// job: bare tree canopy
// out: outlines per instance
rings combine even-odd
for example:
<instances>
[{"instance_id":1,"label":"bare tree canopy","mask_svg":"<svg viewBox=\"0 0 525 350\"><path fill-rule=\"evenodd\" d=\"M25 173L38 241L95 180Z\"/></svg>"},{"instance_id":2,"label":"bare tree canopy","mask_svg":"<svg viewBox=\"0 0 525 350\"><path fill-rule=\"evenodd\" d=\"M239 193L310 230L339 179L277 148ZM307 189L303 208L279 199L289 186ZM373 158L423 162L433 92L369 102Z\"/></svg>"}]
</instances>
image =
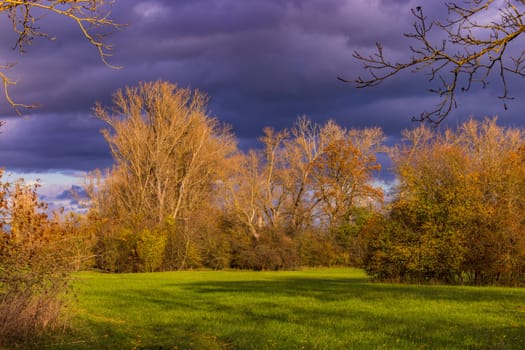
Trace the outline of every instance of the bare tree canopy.
<instances>
[{"instance_id":1,"label":"bare tree canopy","mask_svg":"<svg viewBox=\"0 0 525 350\"><path fill-rule=\"evenodd\" d=\"M71 20L77 25L85 39L97 49L101 59L105 64L112 67L107 61L111 47L102 40L109 33L103 33L99 30L103 28L115 29L120 26L108 18L109 14L109 7L114 0L5 0L0 2L0 15L6 15L12 24L13 31L17 34L17 39L14 45L14 49L18 49L21 53L25 53L27 48L35 38L55 38L48 33L41 31L38 25L44 14L54 14ZM0 63L0 77L2 81L6 100L17 111L21 108L30 108L35 106L15 102L9 95L9 86L17 83L7 76L5 71L12 67L15 63Z\"/></svg>"},{"instance_id":2,"label":"bare tree canopy","mask_svg":"<svg viewBox=\"0 0 525 350\"><path fill-rule=\"evenodd\" d=\"M514 98L510 95L507 78L510 74L525 77L525 50L518 42L525 30L524 18L525 14L525 0L466 0L459 2L444 2L448 13L446 20L429 20L421 6L411 10L415 20L413 32L403 34L409 38L415 40L416 44L410 46L411 56L407 61L398 62L390 60L386 55L381 44L376 42L376 53L368 55L356 51L353 56L363 64L369 76L346 80L340 77L339 80L353 84L358 88L375 86L403 71L422 72L428 75L430 84L429 91L439 97L439 103L430 110L421 112L415 120L427 121L438 123L448 116L457 106L457 93L469 91L476 83L484 88L495 75L501 86L498 98L502 100L504 108L507 109L507 101Z\"/></svg>"}]
</instances>

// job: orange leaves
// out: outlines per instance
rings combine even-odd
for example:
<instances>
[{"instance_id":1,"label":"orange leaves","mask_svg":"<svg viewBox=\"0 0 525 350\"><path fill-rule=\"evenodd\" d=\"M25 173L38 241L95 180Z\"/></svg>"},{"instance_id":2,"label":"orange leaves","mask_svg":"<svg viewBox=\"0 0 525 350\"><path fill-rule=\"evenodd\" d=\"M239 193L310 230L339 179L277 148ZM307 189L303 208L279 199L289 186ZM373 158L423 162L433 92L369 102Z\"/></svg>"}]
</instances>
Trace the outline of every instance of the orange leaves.
<instances>
[{"instance_id":1,"label":"orange leaves","mask_svg":"<svg viewBox=\"0 0 525 350\"><path fill-rule=\"evenodd\" d=\"M381 166L376 159L375 153L378 149L373 149L371 145L378 141L373 139L383 137L380 133L372 136L365 134L369 131L366 129L359 133L353 129L353 140L348 136L342 139L337 139L328 144L314 164L313 175L315 186L314 190L316 194L324 204L332 224L341 224L340 220L348 217L353 207L376 201L382 202L383 197L382 189L370 185L374 172L380 170Z\"/></svg>"},{"instance_id":2,"label":"orange leaves","mask_svg":"<svg viewBox=\"0 0 525 350\"><path fill-rule=\"evenodd\" d=\"M66 289L68 274L71 269L69 257L70 247L65 229L57 217L48 218L46 205L38 200L36 192L37 185L25 185L21 179L12 183L2 180L3 171L0 171L0 315L0 346L5 341L12 339L25 339L36 335L44 329L56 326L59 319L62 302L60 298Z\"/></svg>"},{"instance_id":3,"label":"orange leaves","mask_svg":"<svg viewBox=\"0 0 525 350\"><path fill-rule=\"evenodd\" d=\"M520 258L524 255L525 238L523 234L525 227L525 164L522 155L525 133L519 129L506 129L498 126L495 119L487 119L482 122L472 120L463 124L456 130L450 130L440 133L422 126L405 134L405 142L394 150L393 154L400 186L399 196L392 205L391 220L385 229L391 248L380 253L393 261L400 255L404 256L402 268L393 271L404 271L404 276L391 277L412 280L433 280L456 283L461 281L478 284L495 283L519 283L525 280L523 273L525 264ZM381 272L381 267L374 263L373 268Z\"/></svg>"}]
</instances>

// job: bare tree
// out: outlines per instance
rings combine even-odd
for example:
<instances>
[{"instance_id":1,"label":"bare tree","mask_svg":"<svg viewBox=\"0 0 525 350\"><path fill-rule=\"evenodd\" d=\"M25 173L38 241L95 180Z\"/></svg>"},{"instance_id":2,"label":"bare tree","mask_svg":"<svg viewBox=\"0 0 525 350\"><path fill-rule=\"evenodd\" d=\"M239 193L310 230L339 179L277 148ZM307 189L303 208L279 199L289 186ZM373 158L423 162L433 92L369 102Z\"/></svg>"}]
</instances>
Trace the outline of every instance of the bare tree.
<instances>
[{"instance_id":1,"label":"bare tree","mask_svg":"<svg viewBox=\"0 0 525 350\"><path fill-rule=\"evenodd\" d=\"M287 196L284 186L284 179L287 170L283 153L283 143L289 136L288 130L276 131L271 128L264 128L264 135L259 140L264 144L264 149L257 151L251 150L246 154L238 154L229 160L231 171L224 184L226 206L230 208L239 221L246 225L254 239L259 240L263 228L275 229L282 226Z\"/></svg>"},{"instance_id":2,"label":"bare tree","mask_svg":"<svg viewBox=\"0 0 525 350\"><path fill-rule=\"evenodd\" d=\"M366 55L356 51L353 56L363 64L370 76L351 79L338 79L353 84L358 88L375 86L403 71L423 72L429 77L430 87L429 91L438 96L440 102L434 108L420 113L416 120L440 123L457 105L457 93L469 91L476 83L485 87L494 75L502 87L498 98L502 100L504 108L507 109L507 101L513 99L509 92L507 75L525 76L525 50L519 40L524 32L525 0L466 0L461 2L444 2L449 15L444 21L428 19L421 6L411 10L415 20L413 32L404 35L418 43L410 47L411 57L407 61L395 62L386 57L383 47L380 43L376 44L375 54Z\"/></svg>"},{"instance_id":3,"label":"bare tree","mask_svg":"<svg viewBox=\"0 0 525 350\"><path fill-rule=\"evenodd\" d=\"M276 232L281 228L292 234L304 232L316 225L322 224L327 227L335 227L345 219L351 221L350 210L382 199L382 191L370 183L373 173L379 169L375 154L382 150L383 135L381 129L346 130L330 120L322 126L313 123L305 117L299 118L291 130L275 131L269 128L264 129L264 136L260 138L265 148L259 152L251 151L231 160L235 170L225 187L227 191L225 197L226 204L242 223L246 225L255 239L259 239L261 233L265 228Z\"/></svg>"},{"instance_id":4,"label":"bare tree","mask_svg":"<svg viewBox=\"0 0 525 350\"><path fill-rule=\"evenodd\" d=\"M263 209L261 208L262 188L263 178L261 169L263 166L260 153L250 150L247 154L241 153L229 159L229 175L224 177L224 184L223 188L224 192L223 198L226 209L232 213L238 221L244 224L249 230L252 237L257 240L261 237L260 229L263 227Z\"/></svg>"},{"instance_id":5,"label":"bare tree","mask_svg":"<svg viewBox=\"0 0 525 350\"><path fill-rule=\"evenodd\" d=\"M101 60L110 67L117 68L108 63L107 59L111 46L104 43L103 39L108 33L101 32L101 28L115 29L121 26L108 18L109 14L109 7L114 0L2 0L0 4L0 14L5 14L11 22L14 32L18 37L13 47L24 53L35 38L55 38L48 33L41 31L38 24L44 14L52 14L62 17L68 18L77 25L85 39L98 50ZM15 63L2 63L0 67L0 79L2 80L5 97L8 103L18 112L20 108L31 108L35 106L14 102L9 93L9 86L17 83L6 75L5 71L12 67Z\"/></svg>"},{"instance_id":6,"label":"bare tree","mask_svg":"<svg viewBox=\"0 0 525 350\"><path fill-rule=\"evenodd\" d=\"M342 128L330 120L320 131L321 137L325 139L325 146L322 153L315 162L312 173L313 181L314 199L319 202L323 220L328 227L333 228L353 221L352 212L356 207L372 205L374 203L381 203L383 198L383 192L381 188L371 183L374 172L379 171L381 167L376 157L377 153L383 150L383 144L384 136L382 130L378 128L363 129L359 130L354 129L348 130Z\"/></svg>"},{"instance_id":7,"label":"bare tree","mask_svg":"<svg viewBox=\"0 0 525 350\"><path fill-rule=\"evenodd\" d=\"M110 212L98 213L102 217L110 217L116 209L119 220L136 229L170 226L167 234L168 246L165 259L168 268L184 268L188 256L193 248L194 236L198 234L198 220L205 220L201 214L210 206L226 158L236 150L236 144L230 131L216 120L207 115L207 96L201 92L178 88L175 84L160 81L151 83L142 83L137 87L118 91L114 96L114 107L108 110L100 106L95 107L96 116L107 123L109 128L102 132L109 145L116 164L106 180L103 194L108 194L111 199L94 197L100 201L95 208L109 208Z\"/></svg>"},{"instance_id":8,"label":"bare tree","mask_svg":"<svg viewBox=\"0 0 525 350\"><path fill-rule=\"evenodd\" d=\"M118 91L113 98L115 106L110 112L99 105L95 110L96 116L108 124L109 129L104 130L104 136L109 145L116 164L111 176L121 185L120 200L129 213L155 224L162 224L167 218L179 219L196 206L207 200L222 159L235 150L235 143L228 129L221 126L218 121L206 115L207 96L200 92L187 89L181 89L170 83L160 81L152 83L141 83L138 88L128 88Z\"/></svg>"},{"instance_id":9,"label":"bare tree","mask_svg":"<svg viewBox=\"0 0 525 350\"><path fill-rule=\"evenodd\" d=\"M321 127L306 117L300 117L291 130L291 138L284 143L284 156L288 165L286 181L284 182L286 191L289 197L289 201L287 213L289 217L290 225L294 232L299 232L303 230L308 226L312 224L313 211L319 202L312 197L312 174L314 165L318 159L323 153L326 141L322 136L320 131Z\"/></svg>"}]
</instances>

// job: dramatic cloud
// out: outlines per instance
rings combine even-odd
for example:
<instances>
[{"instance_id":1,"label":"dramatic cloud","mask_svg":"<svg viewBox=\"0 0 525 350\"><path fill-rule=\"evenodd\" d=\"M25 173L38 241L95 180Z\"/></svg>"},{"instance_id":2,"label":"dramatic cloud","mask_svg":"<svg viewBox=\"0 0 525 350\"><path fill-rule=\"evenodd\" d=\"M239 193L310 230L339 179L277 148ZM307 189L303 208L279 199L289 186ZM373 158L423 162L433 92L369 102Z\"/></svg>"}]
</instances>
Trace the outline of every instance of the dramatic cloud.
<instances>
[{"instance_id":1,"label":"dramatic cloud","mask_svg":"<svg viewBox=\"0 0 525 350\"><path fill-rule=\"evenodd\" d=\"M409 74L404 74L374 89L358 90L336 80L338 76L353 78L363 73L361 67L352 57L353 50L372 51L376 41L381 41L391 57L406 57L410 42L401 34L411 30L410 9L421 3L413 0L288 0L191 0L169 0L129 1L117 0L112 10L112 19L129 25L113 34L107 40L114 45L113 57L108 59L112 64L124 66L118 71L102 64L95 49L88 44L69 20L46 15L40 22L42 29L57 37L55 41L37 40L23 57L10 49L16 40L6 16L0 17L0 62L20 62L8 74L20 82L10 92L18 102L41 104L40 108L32 111L29 119L17 117L9 106L0 102L0 117L8 123L0 130L0 166L19 171L86 171L111 165L109 151L99 131L104 125L92 117L91 109L98 100L109 105L113 91L136 82L163 79L206 91L211 97L211 114L232 125L242 147L252 147L264 126L289 127L298 116L307 115L320 123L330 118L347 127L381 126L392 139L399 137L400 130L411 126L410 118L436 102L424 91L428 87L425 77ZM519 124L525 101L525 93L518 91L522 80L512 80L511 86L517 99L505 113L490 86L484 91L460 98L461 106L447 121L453 125L471 114L478 117L500 113L502 123ZM445 7L437 1L424 5L428 14L441 16Z\"/></svg>"}]
</instances>

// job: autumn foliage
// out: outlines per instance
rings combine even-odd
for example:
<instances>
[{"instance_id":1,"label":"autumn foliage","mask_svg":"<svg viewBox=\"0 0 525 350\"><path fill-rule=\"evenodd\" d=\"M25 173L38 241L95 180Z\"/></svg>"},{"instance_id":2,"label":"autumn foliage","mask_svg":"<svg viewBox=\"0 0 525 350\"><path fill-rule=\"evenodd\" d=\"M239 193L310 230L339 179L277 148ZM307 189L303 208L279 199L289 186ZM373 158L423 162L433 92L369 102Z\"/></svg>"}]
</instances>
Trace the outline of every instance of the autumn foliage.
<instances>
[{"instance_id":1,"label":"autumn foliage","mask_svg":"<svg viewBox=\"0 0 525 350\"><path fill-rule=\"evenodd\" d=\"M115 159L115 167L106 174L92 177L90 191L93 200L89 216L95 238L96 267L108 271L156 271L195 268L287 269L308 266L352 265L364 267L372 277L381 280L483 284L520 284L524 281L525 263L524 213L525 177L524 131L499 127L494 119L465 122L456 129L437 130L423 125L405 132L401 144L387 148L380 128L346 129L331 120L320 126L303 116L288 130L263 129L259 148L246 151L239 150L229 129L207 115L206 95L165 82L143 84L117 92L111 109L97 107L96 114L109 125L104 133ZM390 153L397 183L388 203L383 202L383 189L373 181L381 166L377 159L379 153Z\"/></svg>"},{"instance_id":2,"label":"autumn foliage","mask_svg":"<svg viewBox=\"0 0 525 350\"><path fill-rule=\"evenodd\" d=\"M243 152L237 149L233 135L226 127L207 114L207 97L201 92L182 88L170 83L159 81L121 90L114 95L114 106L107 108L98 106L94 113L109 125L104 134L115 160L115 167L106 175L93 175L89 188L93 201L90 214L97 239L95 246L96 267L108 271L155 271L204 267L219 268L281 269L307 265L329 265L350 263L346 248L338 244L339 236L350 233L335 229L342 225L353 225L355 220L354 209L358 207L370 208L381 203L382 190L371 184L372 176L380 167L375 154L382 146L383 135L380 129L348 130L330 121L321 127L302 117L290 130L264 129L260 149Z\"/></svg>"},{"instance_id":3,"label":"autumn foliage","mask_svg":"<svg viewBox=\"0 0 525 350\"><path fill-rule=\"evenodd\" d=\"M68 277L75 265L73 256L74 236L75 230L66 229L65 221L61 220L56 216L48 216L46 205L38 200L36 193L36 186L27 185L21 180L10 182L4 180L4 173L0 169L0 346L22 342L26 343L42 333L63 325L62 316L63 297L67 289Z\"/></svg>"},{"instance_id":4,"label":"autumn foliage","mask_svg":"<svg viewBox=\"0 0 525 350\"><path fill-rule=\"evenodd\" d=\"M454 129L440 130L423 125L404 132L402 143L392 147L385 147L383 133L379 128L347 129L331 121L319 125L302 116L288 130L263 129L259 148L246 151L239 150L230 129L208 115L206 95L165 82L153 82L116 92L112 108L97 106L94 113L108 125L104 133L116 163L107 173L93 172L85 184L92 200L87 215L52 214L36 195L36 188L21 181L0 181L0 345L19 343L61 325L63 300L71 271L91 267L110 272L148 272L199 268L273 270L315 266L349 265L363 267L375 280L424 283L524 285L525 278L525 132L520 129L499 127L495 119L465 122ZM381 167L377 157L381 153L391 155L396 183L385 204L383 188L373 181Z\"/></svg>"},{"instance_id":5,"label":"autumn foliage","mask_svg":"<svg viewBox=\"0 0 525 350\"><path fill-rule=\"evenodd\" d=\"M495 119L465 122L454 129L440 130L423 125L404 132L402 143L386 148L382 131L377 128L347 129L330 120L320 126L301 116L289 130L263 129L259 148L240 151L230 130L208 114L206 95L165 82L153 82L116 92L113 107L96 106L95 114L109 126L103 133L111 149L116 165L106 173L96 172L89 177L86 187L91 197L91 206L87 216L49 217L32 188L19 183L3 183L0 205L2 222L1 263L3 307L7 307L5 296L24 290L38 291L26 300L30 303L58 292L50 286L63 285L68 271L89 266L108 272L161 271L200 268L232 268L261 270L290 269L306 266L350 265L363 267L374 279L405 282L521 285L525 279L525 132L520 129L499 127ZM385 204L383 189L373 180L381 166L377 159L379 153L390 153L397 183Z\"/></svg>"},{"instance_id":6,"label":"autumn foliage","mask_svg":"<svg viewBox=\"0 0 525 350\"><path fill-rule=\"evenodd\" d=\"M483 284L522 284L525 278L525 214L524 210L525 181L524 132L519 129L506 129L498 126L495 119L488 119L482 122L472 120L459 126L457 130L447 130L440 132L421 126L405 133L405 141L392 151L396 174L399 181L397 196L391 205L389 214L377 220L370 229L368 240L368 253L365 264L368 273L380 279L416 282L430 281L435 282Z\"/></svg>"}]
</instances>

